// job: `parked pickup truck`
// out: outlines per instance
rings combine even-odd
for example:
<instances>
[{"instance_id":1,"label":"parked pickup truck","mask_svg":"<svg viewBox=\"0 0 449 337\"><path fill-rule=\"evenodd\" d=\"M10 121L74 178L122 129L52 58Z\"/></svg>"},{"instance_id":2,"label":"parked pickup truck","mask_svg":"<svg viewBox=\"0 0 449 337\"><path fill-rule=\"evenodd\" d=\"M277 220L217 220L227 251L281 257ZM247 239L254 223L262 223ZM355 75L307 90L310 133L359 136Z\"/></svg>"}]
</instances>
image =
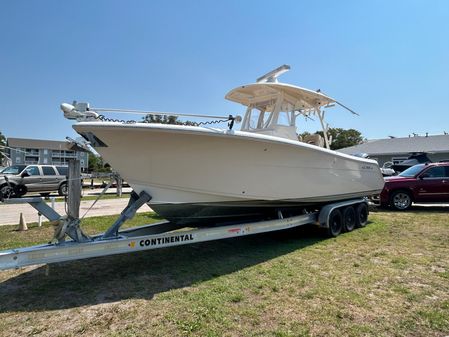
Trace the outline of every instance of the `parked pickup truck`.
<instances>
[{"instance_id":1,"label":"parked pickup truck","mask_svg":"<svg viewBox=\"0 0 449 337\"><path fill-rule=\"evenodd\" d=\"M20 197L29 192L34 192L39 193L43 196L47 196L52 192L56 191L61 195L67 195L67 182L68 166L40 165L13 165L2 170L0 174L0 198Z\"/></svg>"}]
</instances>

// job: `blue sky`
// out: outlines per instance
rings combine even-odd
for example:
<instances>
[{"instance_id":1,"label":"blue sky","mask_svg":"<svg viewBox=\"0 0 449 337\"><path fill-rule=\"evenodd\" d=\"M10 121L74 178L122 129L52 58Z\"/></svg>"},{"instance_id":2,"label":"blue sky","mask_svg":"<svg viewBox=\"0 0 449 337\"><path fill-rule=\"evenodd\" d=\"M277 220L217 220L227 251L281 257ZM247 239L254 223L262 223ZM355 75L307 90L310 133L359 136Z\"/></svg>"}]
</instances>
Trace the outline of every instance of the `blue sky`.
<instances>
[{"instance_id":1,"label":"blue sky","mask_svg":"<svg viewBox=\"0 0 449 337\"><path fill-rule=\"evenodd\" d=\"M8 137L59 139L75 135L70 122L64 119L59 109L60 102L87 101L98 107L116 107L217 115L243 112L243 107L224 100L224 95L234 87L251 82L264 73L282 64L289 64L293 69L281 77L282 81L313 89L321 89L358 112L359 118L339 108L330 109L327 114L330 127L357 128L368 139L390 136L407 136L412 133L442 134L449 131L449 109L444 102L449 96L449 1L194 1L0 1L0 131ZM319 126L308 122L298 130L315 131Z\"/></svg>"}]
</instances>

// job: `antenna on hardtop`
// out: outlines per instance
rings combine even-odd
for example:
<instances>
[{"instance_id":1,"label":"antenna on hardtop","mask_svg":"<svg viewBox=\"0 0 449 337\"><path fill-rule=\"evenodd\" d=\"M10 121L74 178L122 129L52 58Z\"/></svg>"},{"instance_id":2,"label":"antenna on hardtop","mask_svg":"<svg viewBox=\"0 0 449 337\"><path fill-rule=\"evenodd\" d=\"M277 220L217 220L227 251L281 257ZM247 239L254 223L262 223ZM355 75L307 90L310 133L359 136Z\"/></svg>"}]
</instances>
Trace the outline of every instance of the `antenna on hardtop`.
<instances>
[{"instance_id":1,"label":"antenna on hardtop","mask_svg":"<svg viewBox=\"0 0 449 337\"><path fill-rule=\"evenodd\" d=\"M263 83L272 82L277 83L277 77L278 77L291 69L289 65L283 65L275 69L260 77L255 81L258 83Z\"/></svg>"}]
</instances>

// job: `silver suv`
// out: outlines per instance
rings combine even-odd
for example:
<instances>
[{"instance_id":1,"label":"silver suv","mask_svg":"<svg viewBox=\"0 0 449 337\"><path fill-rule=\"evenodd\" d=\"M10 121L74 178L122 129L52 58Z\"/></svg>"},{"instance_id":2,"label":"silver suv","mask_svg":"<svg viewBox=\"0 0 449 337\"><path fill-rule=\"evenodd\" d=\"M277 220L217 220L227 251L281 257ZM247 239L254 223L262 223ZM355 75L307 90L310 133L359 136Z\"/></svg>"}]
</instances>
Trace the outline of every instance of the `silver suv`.
<instances>
[{"instance_id":1,"label":"silver suv","mask_svg":"<svg viewBox=\"0 0 449 337\"><path fill-rule=\"evenodd\" d=\"M13 165L2 170L0 174L0 198L20 197L29 192L35 192L39 193L43 196L47 196L52 192L57 191L61 195L67 195L67 184L68 166L42 165Z\"/></svg>"}]
</instances>

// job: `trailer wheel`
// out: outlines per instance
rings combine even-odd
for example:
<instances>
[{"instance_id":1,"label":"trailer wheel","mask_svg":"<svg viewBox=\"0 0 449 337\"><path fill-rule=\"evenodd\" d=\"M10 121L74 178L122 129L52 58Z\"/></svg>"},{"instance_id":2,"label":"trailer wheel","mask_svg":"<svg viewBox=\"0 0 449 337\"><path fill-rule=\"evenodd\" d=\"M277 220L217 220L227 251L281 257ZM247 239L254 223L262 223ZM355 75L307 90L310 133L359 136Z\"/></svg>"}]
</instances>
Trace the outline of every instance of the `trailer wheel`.
<instances>
[{"instance_id":1,"label":"trailer wheel","mask_svg":"<svg viewBox=\"0 0 449 337\"><path fill-rule=\"evenodd\" d=\"M368 220L368 216L369 212L368 207L366 204L367 203L361 203L357 206L356 211L356 227L365 227L367 224Z\"/></svg>"},{"instance_id":2,"label":"trailer wheel","mask_svg":"<svg viewBox=\"0 0 449 337\"><path fill-rule=\"evenodd\" d=\"M328 230L327 232L330 237L334 237L338 236L341 232L343 227L343 219L341 211L337 209L335 209L330 213L328 223Z\"/></svg>"},{"instance_id":3,"label":"trailer wheel","mask_svg":"<svg viewBox=\"0 0 449 337\"><path fill-rule=\"evenodd\" d=\"M356 212L353 206L349 206L345 207L342 214L343 218L343 228L345 232L349 232L353 230L355 228L356 224Z\"/></svg>"}]
</instances>

